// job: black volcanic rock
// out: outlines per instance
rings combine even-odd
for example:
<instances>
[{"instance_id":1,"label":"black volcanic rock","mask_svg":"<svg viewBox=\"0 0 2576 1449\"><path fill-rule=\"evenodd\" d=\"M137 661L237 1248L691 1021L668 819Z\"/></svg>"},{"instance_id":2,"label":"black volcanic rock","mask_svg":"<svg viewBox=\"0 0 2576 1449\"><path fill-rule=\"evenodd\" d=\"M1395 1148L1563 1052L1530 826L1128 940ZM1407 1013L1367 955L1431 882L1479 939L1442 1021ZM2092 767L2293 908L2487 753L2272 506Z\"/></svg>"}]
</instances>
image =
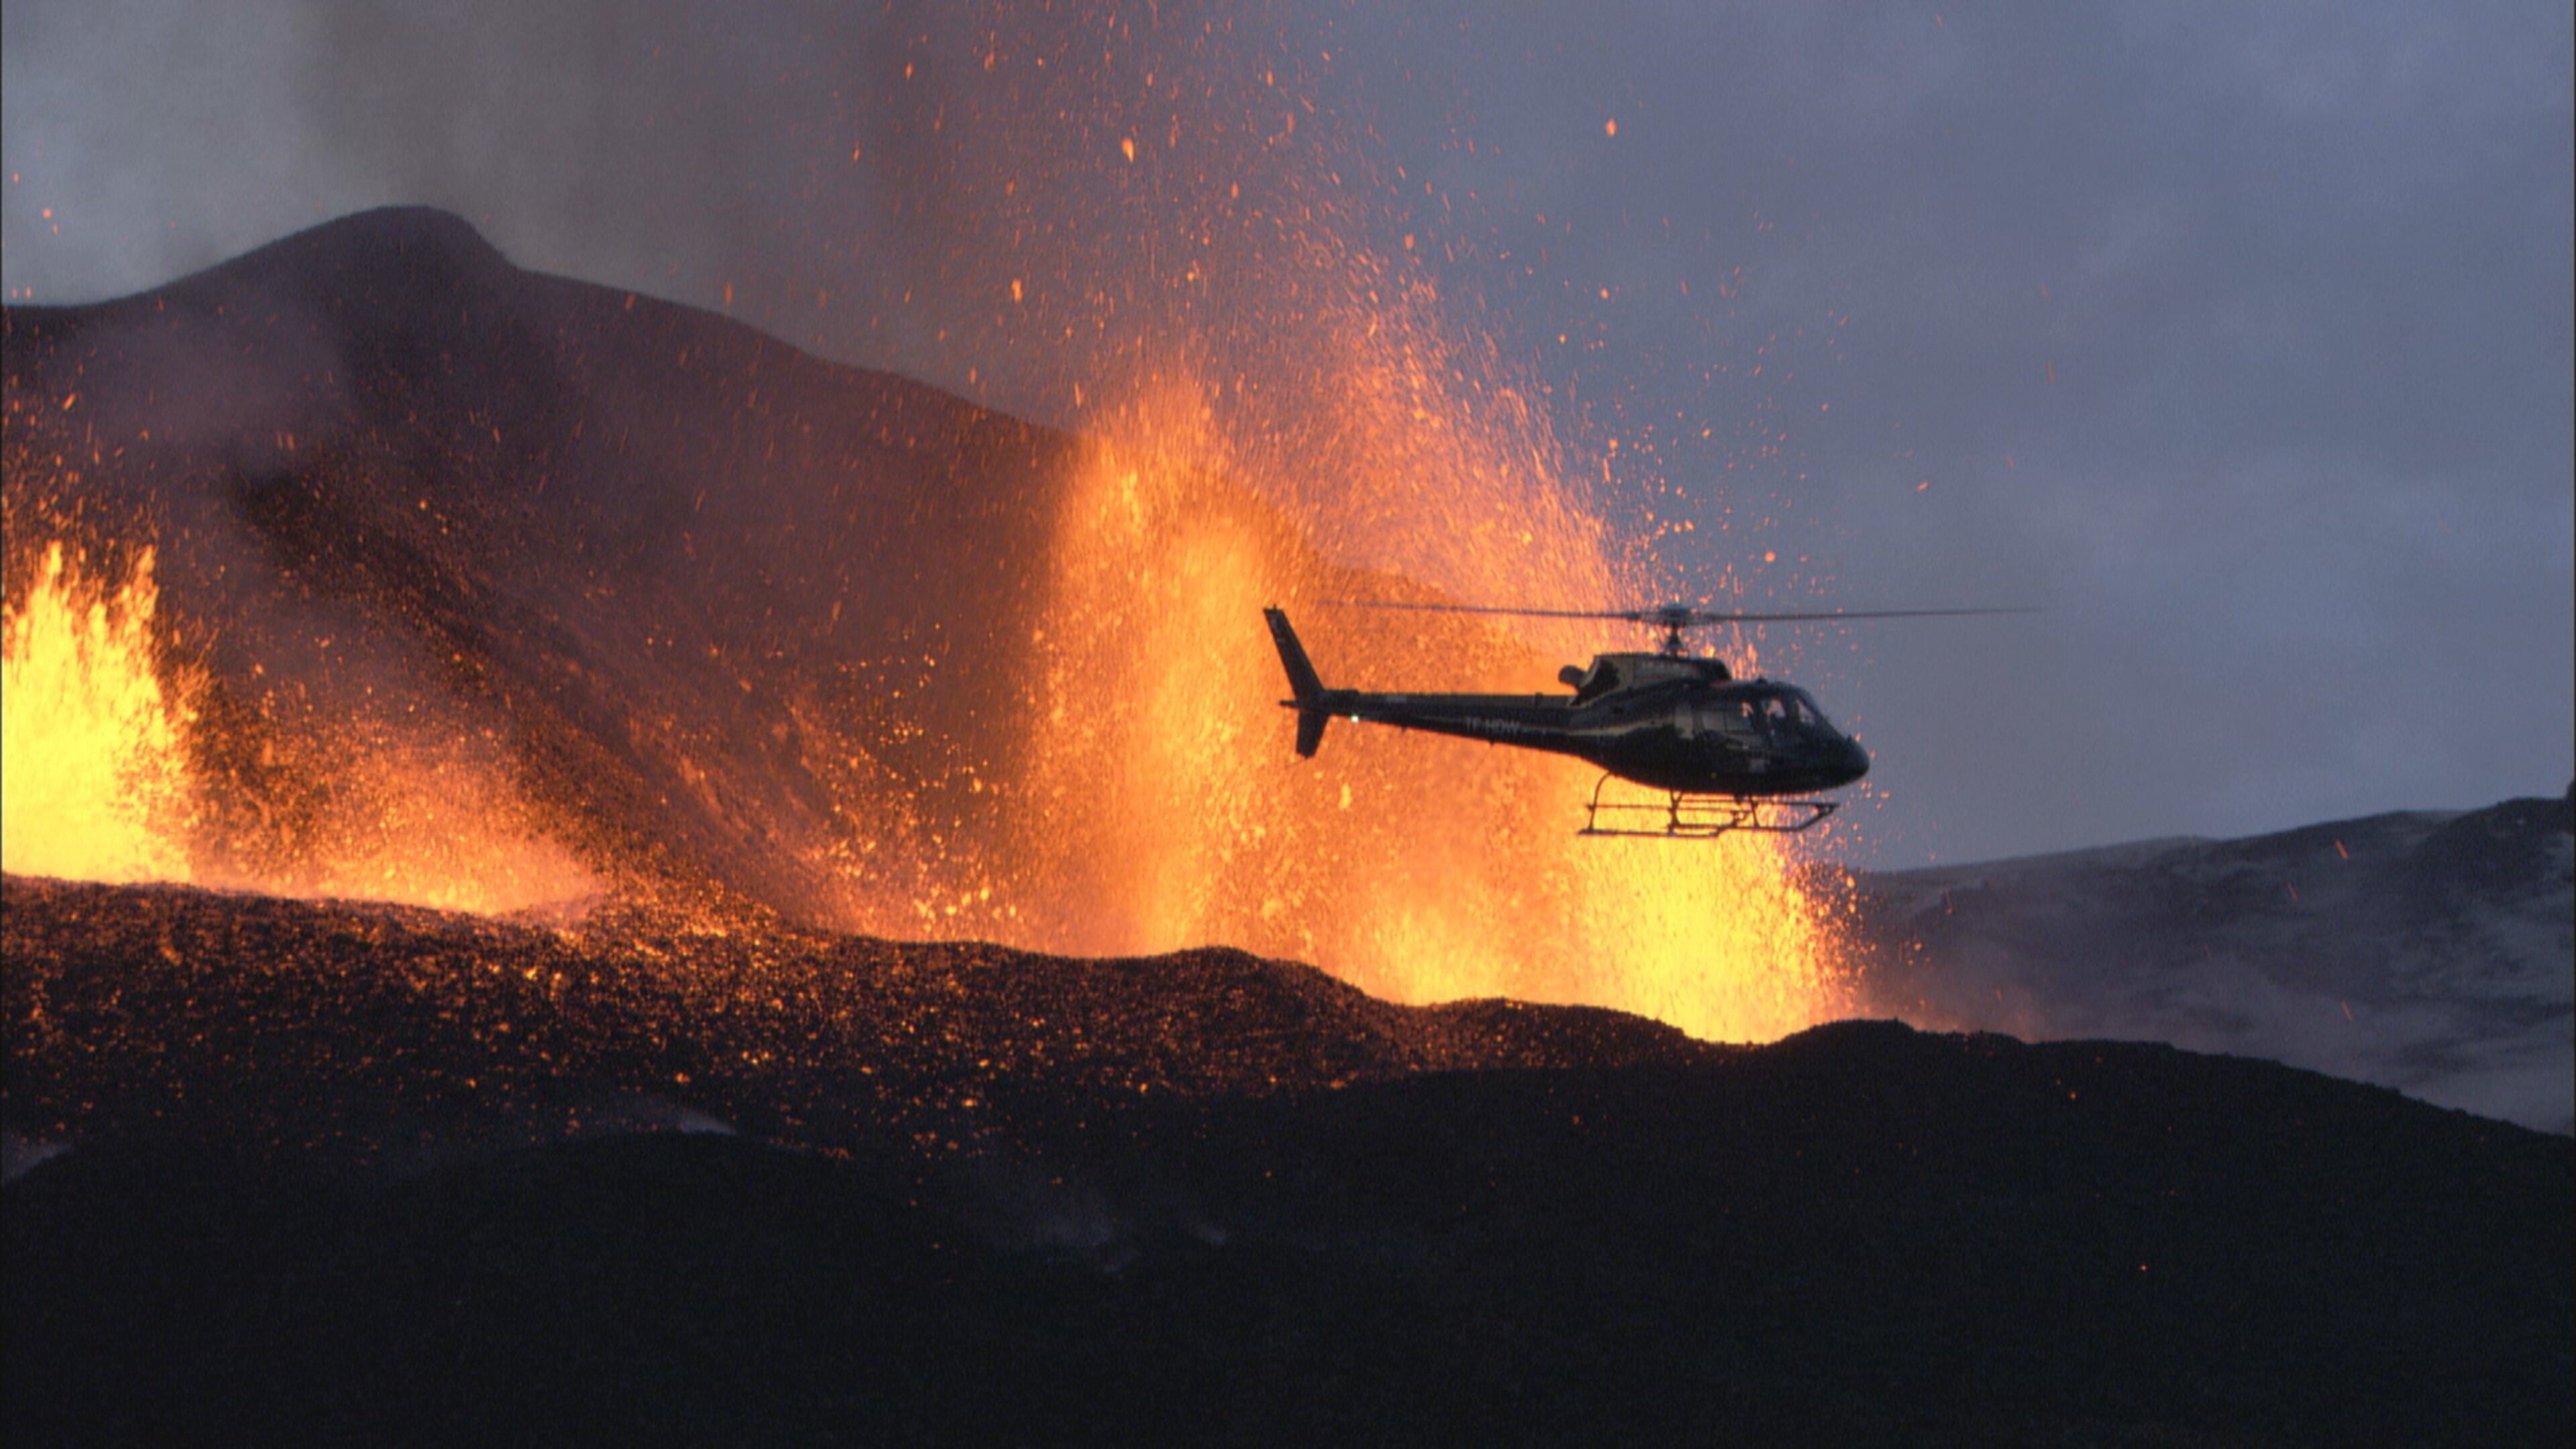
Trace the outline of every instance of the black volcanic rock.
<instances>
[{"instance_id":1,"label":"black volcanic rock","mask_svg":"<svg viewBox=\"0 0 2576 1449\"><path fill-rule=\"evenodd\" d=\"M783 931L688 935L634 913L568 931L399 910L8 880L8 1126L75 1144L6 1188L6 1383L13 1443L1659 1443L2384 1444L2556 1442L2572 1425L2576 1144L2273 1064L2131 1044L1926 1035L1893 1023L1848 1022L1757 1049L1713 1049L1610 1012L1384 1006L1305 971L1224 952L1092 964Z\"/></svg>"},{"instance_id":2,"label":"black volcanic rock","mask_svg":"<svg viewBox=\"0 0 2576 1449\"><path fill-rule=\"evenodd\" d=\"M385 905L308 902L171 887L113 887L10 876L0 928L10 1072L0 1098L13 1130L36 1137L146 1134L175 1112L229 1140L360 1159L436 1149L443 1140L556 1136L597 1118L616 1128L683 1110L835 1150L894 1129L972 1138L1016 1104L1073 1096L1119 1099L1327 1088L1424 1070L1703 1061L1737 1050L1698 1042L1667 1026L1607 1010L1480 1001L1417 1009L1383 1003L1314 969L1211 948L1134 961L1075 961L971 943L900 943L772 926L716 930L635 910L606 910L571 928Z\"/></svg>"}]
</instances>

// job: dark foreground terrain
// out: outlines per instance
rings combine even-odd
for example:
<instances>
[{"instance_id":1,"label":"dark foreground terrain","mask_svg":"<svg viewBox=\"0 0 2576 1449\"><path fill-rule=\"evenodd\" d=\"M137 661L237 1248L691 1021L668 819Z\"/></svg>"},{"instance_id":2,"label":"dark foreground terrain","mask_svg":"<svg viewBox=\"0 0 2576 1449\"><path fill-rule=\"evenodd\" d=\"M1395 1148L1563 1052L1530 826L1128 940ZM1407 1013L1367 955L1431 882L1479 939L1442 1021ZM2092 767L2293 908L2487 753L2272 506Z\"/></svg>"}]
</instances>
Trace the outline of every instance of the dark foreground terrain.
<instances>
[{"instance_id":1,"label":"dark foreground terrain","mask_svg":"<svg viewBox=\"0 0 2576 1449\"><path fill-rule=\"evenodd\" d=\"M2133 1445L2558 1443L2571 1427L2575 1143L2298 1070L2147 1045L1928 1035L1891 1023L1845 1023L1759 1049L1709 1047L1614 1013L1487 1004L1418 1011L1375 1002L1305 969L1223 952L1094 963L778 930L696 935L648 917L608 915L568 931L427 913L10 879L6 885L6 1113L19 1170L6 1190L6 1430L9 1443L1997 1443Z\"/></svg>"}]
</instances>

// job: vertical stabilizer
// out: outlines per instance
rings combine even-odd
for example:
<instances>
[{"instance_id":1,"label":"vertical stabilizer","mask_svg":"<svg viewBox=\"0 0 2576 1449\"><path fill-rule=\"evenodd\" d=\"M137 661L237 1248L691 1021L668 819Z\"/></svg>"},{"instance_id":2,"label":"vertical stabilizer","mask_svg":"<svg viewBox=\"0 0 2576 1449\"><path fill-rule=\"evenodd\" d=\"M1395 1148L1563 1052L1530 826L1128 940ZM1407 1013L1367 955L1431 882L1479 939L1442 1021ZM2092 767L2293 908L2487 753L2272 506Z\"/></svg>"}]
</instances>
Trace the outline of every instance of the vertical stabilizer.
<instances>
[{"instance_id":1,"label":"vertical stabilizer","mask_svg":"<svg viewBox=\"0 0 2576 1449\"><path fill-rule=\"evenodd\" d=\"M1300 758L1315 756L1330 714L1325 706L1325 688L1283 611L1273 606L1263 612L1278 649L1294 698L1285 702L1299 710L1295 749Z\"/></svg>"},{"instance_id":2,"label":"vertical stabilizer","mask_svg":"<svg viewBox=\"0 0 2576 1449\"><path fill-rule=\"evenodd\" d=\"M1310 758L1317 753L1325 726L1330 717L1326 710L1301 710L1298 716L1295 749L1299 757Z\"/></svg>"}]
</instances>

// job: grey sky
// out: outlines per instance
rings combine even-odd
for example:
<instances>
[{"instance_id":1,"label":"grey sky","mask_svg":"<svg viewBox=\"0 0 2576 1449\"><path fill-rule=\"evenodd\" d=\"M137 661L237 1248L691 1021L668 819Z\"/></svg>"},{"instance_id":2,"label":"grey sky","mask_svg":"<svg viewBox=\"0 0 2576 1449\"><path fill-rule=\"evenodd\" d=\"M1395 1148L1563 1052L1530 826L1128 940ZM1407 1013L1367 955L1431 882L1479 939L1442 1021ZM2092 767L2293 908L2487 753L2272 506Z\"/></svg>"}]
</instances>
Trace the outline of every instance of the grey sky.
<instances>
[{"instance_id":1,"label":"grey sky","mask_svg":"<svg viewBox=\"0 0 2576 1449\"><path fill-rule=\"evenodd\" d=\"M1556 386L1557 430L1575 464L1596 472L1614 436L1612 509L1699 521L1658 553L1678 586L1708 588L1729 568L1756 602L2041 603L2035 618L1907 623L1772 647L1880 757L1854 855L1893 866L2175 833L2236 834L2388 808L2465 806L2564 787L2576 769L2571 403L2570 19L2560 5L1671 4L1211 7L1241 25L1221 60L1176 48L1177 65L1276 64L1346 151L1355 241L1388 250L1410 229L1447 243L1431 271L1510 357ZM974 217L887 160L926 145L1026 151L1063 117L996 118L971 85L988 32L1080 26L1115 6L1044 20L976 6L155 3L11 1L5 13L5 281L11 300L76 301L142 288L352 208L419 200L464 212L521 264L730 309L824 355L898 369L1058 422L1078 359L984 325L943 256ZM1153 245L1100 212L1099 255ZM949 78L943 92L902 90L907 58ZM959 107L934 144L912 122Z\"/></svg>"}]
</instances>

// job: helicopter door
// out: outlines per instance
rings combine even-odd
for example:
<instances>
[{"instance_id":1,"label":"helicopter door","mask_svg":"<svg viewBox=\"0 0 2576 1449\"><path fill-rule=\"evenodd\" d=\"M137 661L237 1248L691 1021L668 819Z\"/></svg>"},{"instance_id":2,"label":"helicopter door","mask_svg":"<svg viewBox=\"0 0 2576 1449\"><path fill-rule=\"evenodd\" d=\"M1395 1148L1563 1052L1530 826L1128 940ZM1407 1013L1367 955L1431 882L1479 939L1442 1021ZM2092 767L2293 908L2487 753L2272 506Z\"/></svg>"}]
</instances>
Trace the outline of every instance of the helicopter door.
<instances>
[{"instance_id":1,"label":"helicopter door","mask_svg":"<svg viewBox=\"0 0 2576 1449\"><path fill-rule=\"evenodd\" d=\"M1763 741L1749 702L1735 699L1704 700L1696 706L1699 730L1740 748L1758 747Z\"/></svg>"}]
</instances>

